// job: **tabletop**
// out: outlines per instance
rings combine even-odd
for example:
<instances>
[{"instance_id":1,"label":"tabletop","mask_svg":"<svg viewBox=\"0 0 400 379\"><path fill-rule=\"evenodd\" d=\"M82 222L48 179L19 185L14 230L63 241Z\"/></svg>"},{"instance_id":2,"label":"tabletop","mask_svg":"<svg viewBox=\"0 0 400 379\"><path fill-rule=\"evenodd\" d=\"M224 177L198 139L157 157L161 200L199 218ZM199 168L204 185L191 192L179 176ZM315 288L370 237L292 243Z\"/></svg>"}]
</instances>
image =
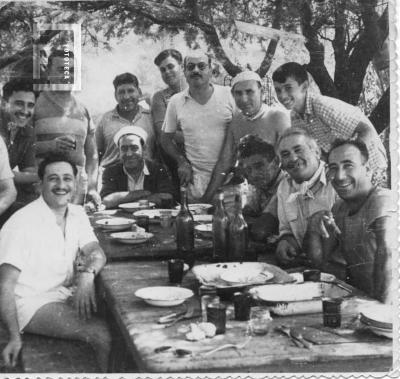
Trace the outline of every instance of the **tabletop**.
<instances>
[{"instance_id":1,"label":"tabletop","mask_svg":"<svg viewBox=\"0 0 400 379\"><path fill-rule=\"evenodd\" d=\"M191 322L199 322L200 318L180 322L169 328L159 329L158 318L176 310L182 310L182 306L163 308L149 305L134 295L137 289L150 286L168 285L166 261L138 261L136 262L116 262L107 265L101 273L99 279L100 292L109 308L125 340L126 346L141 372L305 372L328 371L332 372L369 371L389 371L392 364L392 341L383 337L379 337L366 330L356 330L357 307L369 300L361 297L354 297L344 303L342 314L342 327L353 329L351 335L341 335L329 332L330 339L308 349L296 347L289 338L275 330L275 327L283 324L293 327L309 327L319 331L322 327L322 314L314 314L290 316L273 316L271 331L266 336L253 336L245 348L240 350L231 348L208 356L204 354L216 347L229 343L237 344L247 340L247 322L235 321L228 317L226 334L195 342L187 341L185 335ZM195 295L190 301L200 313L199 297L197 295L198 282L190 271L182 281L182 286L194 290ZM191 353L183 357L177 357L176 349L186 349ZM159 352L155 349L170 345L169 349Z\"/></svg>"}]
</instances>

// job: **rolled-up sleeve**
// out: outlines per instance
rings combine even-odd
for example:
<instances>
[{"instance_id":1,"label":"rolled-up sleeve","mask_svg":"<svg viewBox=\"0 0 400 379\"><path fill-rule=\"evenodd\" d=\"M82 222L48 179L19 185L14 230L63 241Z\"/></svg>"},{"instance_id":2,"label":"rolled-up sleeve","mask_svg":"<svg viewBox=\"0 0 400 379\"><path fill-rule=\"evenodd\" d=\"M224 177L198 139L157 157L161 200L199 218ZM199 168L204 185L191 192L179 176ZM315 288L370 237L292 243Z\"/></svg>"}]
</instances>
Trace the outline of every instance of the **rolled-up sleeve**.
<instances>
[{"instance_id":1,"label":"rolled-up sleeve","mask_svg":"<svg viewBox=\"0 0 400 379\"><path fill-rule=\"evenodd\" d=\"M166 133L175 133L178 128L178 123L179 123L178 119L177 108L177 100L179 100L180 99L174 96L170 99L170 100L169 104L168 104L165 116L165 119L162 127L162 131Z\"/></svg>"}]
</instances>

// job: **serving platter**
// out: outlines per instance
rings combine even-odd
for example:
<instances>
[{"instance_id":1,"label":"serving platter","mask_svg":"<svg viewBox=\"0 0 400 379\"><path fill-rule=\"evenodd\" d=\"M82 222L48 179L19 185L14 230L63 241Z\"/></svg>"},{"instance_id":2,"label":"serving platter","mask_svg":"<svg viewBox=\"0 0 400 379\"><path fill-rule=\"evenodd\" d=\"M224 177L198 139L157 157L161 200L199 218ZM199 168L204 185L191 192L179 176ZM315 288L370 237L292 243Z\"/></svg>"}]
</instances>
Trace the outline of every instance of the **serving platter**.
<instances>
[{"instance_id":1,"label":"serving platter","mask_svg":"<svg viewBox=\"0 0 400 379\"><path fill-rule=\"evenodd\" d=\"M132 225L136 223L136 221L132 219L130 219L119 217L111 217L102 219L95 221L95 225L102 228L103 230L116 231L120 231L125 230L131 228Z\"/></svg>"},{"instance_id":2,"label":"serving platter","mask_svg":"<svg viewBox=\"0 0 400 379\"><path fill-rule=\"evenodd\" d=\"M140 232L126 231L128 232L124 232L114 233L110 234L110 238L111 238L121 243L134 245L143 243L149 240L150 239L154 236L152 233Z\"/></svg>"},{"instance_id":3,"label":"serving platter","mask_svg":"<svg viewBox=\"0 0 400 379\"><path fill-rule=\"evenodd\" d=\"M148 287L142 288L136 291L134 295L142 299L147 303L151 305L162 307L166 307L178 305L183 303L187 299L194 295L193 291L185 288L180 287L164 286L156 286L152 287Z\"/></svg>"},{"instance_id":4,"label":"serving platter","mask_svg":"<svg viewBox=\"0 0 400 379\"><path fill-rule=\"evenodd\" d=\"M261 262L225 262L227 263L206 264L194 266L191 271L202 284L218 288L231 288L248 286L258 284L262 284L273 278L273 273L268 270L268 265Z\"/></svg>"},{"instance_id":5,"label":"serving platter","mask_svg":"<svg viewBox=\"0 0 400 379\"><path fill-rule=\"evenodd\" d=\"M370 304L360 309L360 320L365 324L370 326L379 328L392 330L393 324L392 313L393 315L392 307L387 304L381 304L378 303L374 304Z\"/></svg>"}]
</instances>

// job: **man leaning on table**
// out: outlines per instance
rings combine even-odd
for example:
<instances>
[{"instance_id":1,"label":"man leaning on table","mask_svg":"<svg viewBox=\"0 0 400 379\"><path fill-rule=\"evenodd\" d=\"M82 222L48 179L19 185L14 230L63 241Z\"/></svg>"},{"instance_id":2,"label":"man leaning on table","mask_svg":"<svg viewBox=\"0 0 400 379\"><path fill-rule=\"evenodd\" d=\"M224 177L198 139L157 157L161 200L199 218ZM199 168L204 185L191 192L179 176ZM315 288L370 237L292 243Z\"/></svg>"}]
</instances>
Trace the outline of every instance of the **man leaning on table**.
<instances>
[{"instance_id":1,"label":"man leaning on table","mask_svg":"<svg viewBox=\"0 0 400 379\"><path fill-rule=\"evenodd\" d=\"M90 344L94 349L101 369L106 371L110 349L111 337L106 322L92 314L96 311L96 304L94 282L95 277L105 265L106 259L82 207L71 203L77 180L77 167L69 158L62 155L53 154L46 157L40 164L38 170L42 195L37 199L15 213L6 223L0 233L0 315L9 335L9 340L2 353L5 364L14 366L22 346L22 332L26 332L61 338L81 340Z\"/></svg>"},{"instance_id":2,"label":"man leaning on table","mask_svg":"<svg viewBox=\"0 0 400 379\"><path fill-rule=\"evenodd\" d=\"M304 241L304 247L315 266L327 271L334 261L333 253L338 250L345 260L347 268L347 280L354 286L362 290L370 296L386 303L390 303L391 271L391 256L396 250L396 241L397 237L396 228L396 201L393 191L378 187L371 182L372 172L369 163L367 146L360 140L336 140L328 156L328 176L340 199L333 205L332 212L326 211L317 212L311 219Z\"/></svg>"},{"instance_id":3,"label":"man leaning on table","mask_svg":"<svg viewBox=\"0 0 400 379\"><path fill-rule=\"evenodd\" d=\"M320 150L317 142L304 129L290 128L283 133L276 146L276 150L281 162L282 169L289 175L281 181L277 190L278 200L279 240L276 251L278 261L282 264L296 264L296 259L301 253L302 242L307 229L308 220L316 212L322 210L330 210L336 199L336 195L332 186L327 180L325 173L325 164L320 158Z\"/></svg>"},{"instance_id":4,"label":"man leaning on table","mask_svg":"<svg viewBox=\"0 0 400 379\"><path fill-rule=\"evenodd\" d=\"M160 194L165 193L170 194L172 199L173 188L166 170L160 165L144 158L146 148L147 134L142 128L134 126L127 126L119 130L114 137L114 142L118 149L119 153L119 162L106 168L103 174L101 195L103 203L107 208L113 208L122 203L132 202L144 198L154 202L160 206L161 200Z\"/></svg>"}]
</instances>

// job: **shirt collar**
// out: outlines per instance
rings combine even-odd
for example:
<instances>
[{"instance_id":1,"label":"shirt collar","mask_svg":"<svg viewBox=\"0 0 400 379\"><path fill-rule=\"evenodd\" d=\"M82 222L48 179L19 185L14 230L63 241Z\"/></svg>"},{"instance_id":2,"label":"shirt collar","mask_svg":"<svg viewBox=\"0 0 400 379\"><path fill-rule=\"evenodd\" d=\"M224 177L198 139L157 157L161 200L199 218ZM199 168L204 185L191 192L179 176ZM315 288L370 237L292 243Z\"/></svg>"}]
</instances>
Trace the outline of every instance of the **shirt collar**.
<instances>
[{"instance_id":1,"label":"shirt collar","mask_svg":"<svg viewBox=\"0 0 400 379\"><path fill-rule=\"evenodd\" d=\"M186 87L182 92L184 96L185 101L189 99L193 99L195 101L192 96L191 97L189 90L191 89L188 87ZM215 88L213 84L211 82L210 84L213 89L214 89L213 94L215 93Z\"/></svg>"},{"instance_id":2,"label":"shirt collar","mask_svg":"<svg viewBox=\"0 0 400 379\"><path fill-rule=\"evenodd\" d=\"M111 117L114 118L116 118L128 122L130 121L120 116L117 109L118 105L112 110ZM138 119L142 117L143 109L141 105L139 103L138 107L138 111L135 116L131 123L132 124L134 124Z\"/></svg>"},{"instance_id":3,"label":"shirt collar","mask_svg":"<svg viewBox=\"0 0 400 379\"><path fill-rule=\"evenodd\" d=\"M253 121L258 119L262 117L268 110L268 106L264 103L262 103L260 108L258 112L254 115L253 116L249 116L245 115L242 111L243 116L249 121Z\"/></svg>"},{"instance_id":4,"label":"shirt collar","mask_svg":"<svg viewBox=\"0 0 400 379\"><path fill-rule=\"evenodd\" d=\"M142 171L139 176L139 179L141 175L145 175L146 176L150 175L146 162L144 160L144 163ZM123 165L123 170L126 175L133 180L134 180L134 179L126 170L124 166Z\"/></svg>"},{"instance_id":5,"label":"shirt collar","mask_svg":"<svg viewBox=\"0 0 400 379\"><path fill-rule=\"evenodd\" d=\"M37 200L38 204L41 209L40 212L42 217L43 215L43 219L50 219L56 221L56 216L55 214L45 201L42 195L40 195L40 196ZM71 215L75 213L75 209L68 204L67 207L67 218L71 216Z\"/></svg>"},{"instance_id":6,"label":"shirt collar","mask_svg":"<svg viewBox=\"0 0 400 379\"><path fill-rule=\"evenodd\" d=\"M319 165L316 171L312 177L309 180L299 184L294 181L291 177L289 177L289 181L291 185L291 187L295 188L297 190L301 187L305 188L303 187L311 188L315 183L320 182L324 185L328 184L327 183L325 172L325 163L321 160L320 159L319 164Z\"/></svg>"},{"instance_id":7,"label":"shirt collar","mask_svg":"<svg viewBox=\"0 0 400 379\"><path fill-rule=\"evenodd\" d=\"M311 115L312 113L312 93L308 90L307 90L305 102L305 109L304 114Z\"/></svg>"}]
</instances>

